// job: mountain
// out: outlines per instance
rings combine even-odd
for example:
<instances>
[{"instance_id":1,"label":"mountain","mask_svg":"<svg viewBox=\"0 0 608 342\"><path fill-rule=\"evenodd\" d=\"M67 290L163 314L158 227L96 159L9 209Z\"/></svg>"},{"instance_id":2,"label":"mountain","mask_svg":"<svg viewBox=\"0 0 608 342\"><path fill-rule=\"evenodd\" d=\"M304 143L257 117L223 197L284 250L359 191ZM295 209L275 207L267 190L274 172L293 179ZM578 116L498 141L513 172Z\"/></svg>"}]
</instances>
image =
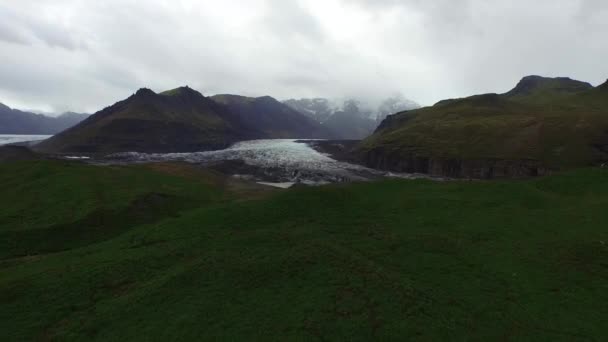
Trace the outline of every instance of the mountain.
<instances>
[{"instance_id":1,"label":"mountain","mask_svg":"<svg viewBox=\"0 0 608 342\"><path fill-rule=\"evenodd\" d=\"M88 114L69 113L65 113L57 117L53 117L16 110L0 103L0 134L55 134L75 125L88 117Z\"/></svg>"},{"instance_id":2,"label":"mountain","mask_svg":"<svg viewBox=\"0 0 608 342\"><path fill-rule=\"evenodd\" d=\"M387 98L377 106L373 106L368 103L354 99L348 99L344 101L339 105L334 101L322 98L305 99L292 99L284 101L285 104L305 115L322 124L337 134L340 139L353 139L357 140L362 139L372 134L378 125L387 115L420 107L415 103L399 95Z\"/></svg>"},{"instance_id":3,"label":"mountain","mask_svg":"<svg viewBox=\"0 0 608 342\"><path fill-rule=\"evenodd\" d=\"M428 173L441 176L484 178L507 177L519 177L541 174L557 169L593 164L608 161L608 96L605 84L596 88L587 83L564 78L548 78L537 76L524 77L511 91L504 94L487 94L442 101L433 106L392 115L385 119L375 133L358 146L357 154L367 165L396 171Z\"/></svg>"},{"instance_id":4,"label":"mountain","mask_svg":"<svg viewBox=\"0 0 608 342\"><path fill-rule=\"evenodd\" d=\"M326 129L312 120L269 97L250 98L232 95L222 95L207 97L187 86L157 94L149 89L141 89L128 98L98 112L76 126L37 145L37 149L46 152L108 153L129 151L142 152L186 152L219 149L241 140L269 138L326 138L332 136Z\"/></svg>"},{"instance_id":5,"label":"mountain","mask_svg":"<svg viewBox=\"0 0 608 342\"><path fill-rule=\"evenodd\" d=\"M255 98L235 95L217 95L210 98L218 103L224 105L234 116L233 120L241 123L249 128L251 132L255 134L257 138L291 138L295 139L302 138L323 139L337 137L334 133L314 120L269 96L259 97Z\"/></svg>"},{"instance_id":6,"label":"mountain","mask_svg":"<svg viewBox=\"0 0 608 342\"><path fill-rule=\"evenodd\" d=\"M195 151L225 147L231 143L247 135L243 128L229 122L225 119L228 115L227 110L210 99L186 86L158 94L144 87L128 98L98 112L79 124L39 144L37 148L46 152L66 152L105 153L125 151L148 152L156 152Z\"/></svg>"}]
</instances>

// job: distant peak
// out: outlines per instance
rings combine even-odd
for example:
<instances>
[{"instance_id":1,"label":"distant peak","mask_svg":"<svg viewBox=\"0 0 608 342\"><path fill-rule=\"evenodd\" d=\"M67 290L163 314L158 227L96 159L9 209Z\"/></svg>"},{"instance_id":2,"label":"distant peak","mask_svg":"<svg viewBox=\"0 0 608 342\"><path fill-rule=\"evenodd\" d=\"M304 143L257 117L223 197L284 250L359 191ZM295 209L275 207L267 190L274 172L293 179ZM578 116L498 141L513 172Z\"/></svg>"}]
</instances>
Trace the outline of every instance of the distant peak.
<instances>
[{"instance_id":1,"label":"distant peak","mask_svg":"<svg viewBox=\"0 0 608 342\"><path fill-rule=\"evenodd\" d=\"M11 108L7 106L2 103L0 103L0 109L11 110Z\"/></svg>"},{"instance_id":2,"label":"distant peak","mask_svg":"<svg viewBox=\"0 0 608 342\"><path fill-rule=\"evenodd\" d=\"M270 96L260 96L262 97L258 97L257 99L264 102L279 102L276 99Z\"/></svg>"},{"instance_id":3,"label":"distant peak","mask_svg":"<svg viewBox=\"0 0 608 342\"><path fill-rule=\"evenodd\" d=\"M148 88L142 88L138 90L135 95L139 96L143 96L156 95L156 93L150 89Z\"/></svg>"},{"instance_id":4,"label":"distant peak","mask_svg":"<svg viewBox=\"0 0 608 342\"><path fill-rule=\"evenodd\" d=\"M566 77L560 77L552 78L535 75L531 75L523 78L519 81L515 88L508 92L507 95L528 95L539 89L548 89L559 92L574 92L586 90L593 88L591 84L579 81Z\"/></svg>"},{"instance_id":5,"label":"distant peak","mask_svg":"<svg viewBox=\"0 0 608 342\"><path fill-rule=\"evenodd\" d=\"M159 94L166 96L191 96L204 97L201 93L193 89L188 86L185 86L177 88L171 90L165 91Z\"/></svg>"},{"instance_id":6,"label":"distant peak","mask_svg":"<svg viewBox=\"0 0 608 342\"><path fill-rule=\"evenodd\" d=\"M598 87L599 89L608 91L608 80L599 86Z\"/></svg>"}]
</instances>

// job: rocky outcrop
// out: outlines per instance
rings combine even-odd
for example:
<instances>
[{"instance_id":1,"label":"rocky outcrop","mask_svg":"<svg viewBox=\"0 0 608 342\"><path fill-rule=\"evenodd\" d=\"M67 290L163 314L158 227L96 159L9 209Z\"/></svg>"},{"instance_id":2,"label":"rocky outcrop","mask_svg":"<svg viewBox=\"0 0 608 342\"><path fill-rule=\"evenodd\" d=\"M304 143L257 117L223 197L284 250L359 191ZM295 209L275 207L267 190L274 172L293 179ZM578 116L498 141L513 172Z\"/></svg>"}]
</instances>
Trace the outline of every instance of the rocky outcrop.
<instances>
[{"instance_id":1,"label":"rocky outcrop","mask_svg":"<svg viewBox=\"0 0 608 342\"><path fill-rule=\"evenodd\" d=\"M516 87L504 95L508 97L513 96L523 96L530 95L541 89L549 89L554 92L571 93L593 89L592 85L586 82L577 81L567 77L563 77L551 78L532 75L534 76L525 76L516 86Z\"/></svg>"},{"instance_id":2,"label":"rocky outcrop","mask_svg":"<svg viewBox=\"0 0 608 342\"><path fill-rule=\"evenodd\" d=\"M391 152L381 148L375 148L364 153L361 160L367 167L388 171L410 173L420 173L438 177L473 179L510 179L525 178L546 175L552 171L548 168L544 167L540 161L528 159L513 160L497 159L478 159L472 160L449 158L430 157L414 153L406 154L397 151Z\"/></svg>"}]
</instances>

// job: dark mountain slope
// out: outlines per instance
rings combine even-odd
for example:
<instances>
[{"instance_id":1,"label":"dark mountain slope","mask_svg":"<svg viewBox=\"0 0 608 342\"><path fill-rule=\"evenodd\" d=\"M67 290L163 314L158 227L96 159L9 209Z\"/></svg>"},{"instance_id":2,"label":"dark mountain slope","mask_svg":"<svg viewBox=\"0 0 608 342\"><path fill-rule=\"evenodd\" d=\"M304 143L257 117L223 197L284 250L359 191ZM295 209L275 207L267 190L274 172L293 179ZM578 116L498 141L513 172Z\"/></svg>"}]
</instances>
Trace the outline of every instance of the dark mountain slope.
<instances>
[{"instance_id":1,"label":"dark mountain slope","mask_svg":"<svg viewBox=\"0 0 608 342\"><path fill-rule=\"evenodd\" d=\"M78 125L38 145L38 149L48 152L71 152L104 153L123 151L154 152L195 151L222 148L233 142L250 136L243 128L233 124L225 118L230 117L226 109L188 87L184 87L158 94L148 89L140 89L136 94L93 115Z\"/></svg>"},{"instance_id":2,"label":"dark mountain slope","mask_svg":"<svg viewBox=\"0 0 608 342\"><path fill-rule=\"evenodd\" d=\"M257 138L291 138L295 139L304 138L322 138L327 139L337 137L334 133L328 129L312 119L269 96L253 98L235 95L217 95L210 98L225 106L232 114L231 120L241 123L249 128L251 132L255 134Z\"/></svg>"},{"instance_id":3,"label":"dark mountain slope","mask_svg":"<svg viewBox=\"0 0 608 342\"><path fill-rule=\"evenodd\" d=\"M55 134L75 125L85 119L89 115L74 113L66 113L57 117L53 117L16 110L12 109L5 105L0 103L0 134Z\"/></svg>"},{"instance_id":4,"label":"dark mountain slope","mask_svg":"<svg viewBox=\"0 0 608 342\"><path fill-rule=\"evenodd\" d=\"M502 95L492 94L480 95L462 99L442 101L433 106L394 115L386 119L374 134L359 145L358 154L368 165L397 171L420 172L456 177L469 177L484 178L535 175L551 169L587 165L608 160L608 95L603 85L595 89L588 84L565 78L540 78L536 76L524 78L512 91Z\"/></svg>"}]
</instances>

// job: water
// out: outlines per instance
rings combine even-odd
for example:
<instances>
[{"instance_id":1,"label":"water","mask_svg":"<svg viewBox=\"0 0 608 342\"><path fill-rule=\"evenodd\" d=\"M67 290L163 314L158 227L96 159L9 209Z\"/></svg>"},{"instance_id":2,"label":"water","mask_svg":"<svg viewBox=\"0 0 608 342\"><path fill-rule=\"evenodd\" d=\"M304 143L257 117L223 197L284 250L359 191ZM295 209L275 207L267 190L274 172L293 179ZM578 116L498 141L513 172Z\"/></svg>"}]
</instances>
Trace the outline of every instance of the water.
<instances>
[{"instance_id":1,"label":"water","mask_svg":"<svg viewBox=\"0 0 608 342\"><path fill-rule=\"evenodd\" d=\"M151 154L130 152L115 154L108 156L106 162L115 163L137 163L167 161L180 161L198 164L206 166L220 164L223 170L234 175L266 184L284 187L297 183L312 185L352 181L361 181L393 176L405 178L418 178L422 175L394 175L357 165L335 160L328 156L317 151L304 142L288 139L276 139L272 140L257 140L240 142L224 150L190 153Z\"/></svg>"},{"instance_id":2,"label":"water","mask_svg":"<svg viewBox=\"0 0 608 342\"><path fill-rule=\"evenodd\" d=\"M3 145L19 143L29 143L26 145L30 145L34 143L51 137L51 135L4 135L0 134L0 146Z\"/></svg>"}]
</instances>

